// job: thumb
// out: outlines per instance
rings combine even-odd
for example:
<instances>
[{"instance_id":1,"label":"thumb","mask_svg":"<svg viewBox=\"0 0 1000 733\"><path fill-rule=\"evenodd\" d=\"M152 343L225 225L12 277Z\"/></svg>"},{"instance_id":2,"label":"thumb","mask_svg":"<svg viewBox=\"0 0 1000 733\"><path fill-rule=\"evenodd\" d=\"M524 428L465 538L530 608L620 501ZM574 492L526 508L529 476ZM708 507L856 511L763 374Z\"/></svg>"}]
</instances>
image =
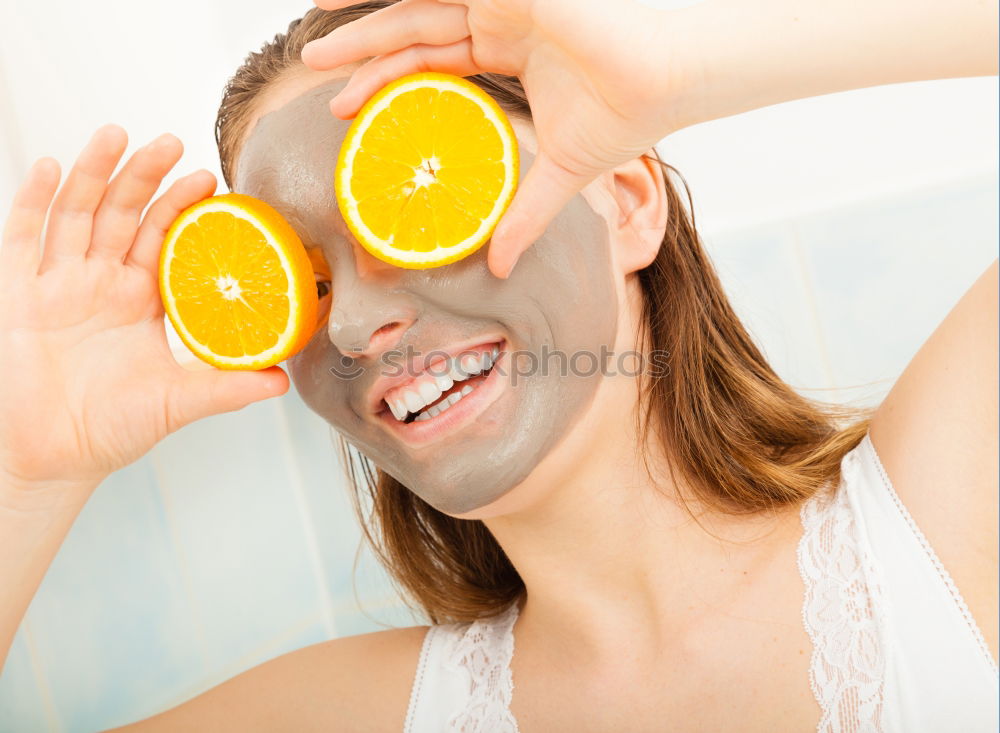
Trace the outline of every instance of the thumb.
<instances>
[{"instance_id":1,"label":"thumb","mask_svg":"<svg viewBox=\"0 0 1000 733\"><path fill-rule=\"evenodd\" d=\"M287 392L290 384L288 376L280 367L275 366L264 370L250 371L220 370L216 369L190 372L182 382L176 395L172 412L178 424L170 427L174 429L208 416L240 409L254 402L281 395Z\"/></svg>"},{"instance_id":2,"label":"thumb","mask_svg":"<svg viewBox=\"0 0 1000 733\"><path fill-rule=\"evenodd\" d=\"M542 236L549 224L572 198L589 183L590 178L572 172L552 159L544 151L540 151L520 184L512 202L498 224L493 234L488 254L488 265L493 274L501 278L507 278L521 254Z\"/></svg>"}]
</instances>

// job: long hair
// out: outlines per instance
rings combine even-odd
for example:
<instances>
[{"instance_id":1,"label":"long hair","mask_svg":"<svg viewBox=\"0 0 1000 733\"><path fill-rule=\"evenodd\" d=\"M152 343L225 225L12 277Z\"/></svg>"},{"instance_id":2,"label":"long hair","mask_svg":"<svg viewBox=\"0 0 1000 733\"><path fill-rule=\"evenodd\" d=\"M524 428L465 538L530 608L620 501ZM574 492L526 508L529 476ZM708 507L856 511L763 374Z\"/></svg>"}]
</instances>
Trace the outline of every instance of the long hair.
<instances>
[{"instance_id":1,"label":"long hair","mask_svg":"<svg viewBox=\"0 0 1000 733\"><path fill-rule=\"evenodd\" d=\"M731 514L752 514L797 504L840 479L840 459L861 441L868 429L870 410L830 404L803 397L777 376L734 312L695 229L688 189L677 171L654 155L663 169L669 210L664 238L654 261L637 274L642 294L641 328L635 339L646 349L669 353L669 370L641 376L639 409L635 412L641 441L661 441L674 480L687 488L682 499ZM472 620L497 613L524 593L523 580L483 521L456 519L432 507L341 440L355 507L366 539L407 600L435 623ZM246 60L225 88L215 127L223 174L230 187L238 149L254 116L254 101L266 88L300 66L303 45L339 27L393 3L382 0L334 11L312 10ZM531 120L527 99L518 78L484 73L469 79L489 93L511 116ZM679 196L675 180L684 188L686 201Z\"/></svg>"}]
</instances>

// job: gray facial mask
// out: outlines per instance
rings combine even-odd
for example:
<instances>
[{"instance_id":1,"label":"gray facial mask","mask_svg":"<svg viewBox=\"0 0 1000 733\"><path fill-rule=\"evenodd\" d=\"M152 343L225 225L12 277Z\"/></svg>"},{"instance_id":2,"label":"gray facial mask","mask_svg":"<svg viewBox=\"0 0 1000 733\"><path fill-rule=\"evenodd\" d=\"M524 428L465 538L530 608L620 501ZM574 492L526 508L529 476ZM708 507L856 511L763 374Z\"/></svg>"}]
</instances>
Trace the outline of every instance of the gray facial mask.
<instances>
[{"instance_id":1,"label":"gray facial mask","mask_svg":"<svg viewBox=\"0 0 1000 733\"><path fill-rule=\"evenodd\" d=\"M487 246L457 263L425 270L405 270L375 260L353 240L338 210L333 187L335 162L350 123L332 117L327 103L347 82L339 80L317 87L261 118L245 143L237 161L235 190L264 200L284 215L308 247L320 248L332 271L332 300L327 326L318 330L307 347L288 362L291 377L305 402L375 463L436 509L449 514L465 514L490 504L524 481L588 409L602 378L601 371L589 366L614 347L618 313L607 224L580 195L576 195L518 263L508 280L495 279L486 267ZM372 383L399 363L368 351L370 338L382 327L393 324L399 337L392 350L420 356L461 344L503 339L508 353L503 388L492 403L461 427L419 445L407 444L392 427L383 402L373 411ZM522 176L533 160L532 154L520 146ZM575 369L563 368L573 358ZM538 366L531 372L532 353Z\"/></svg>"}]
</instances>

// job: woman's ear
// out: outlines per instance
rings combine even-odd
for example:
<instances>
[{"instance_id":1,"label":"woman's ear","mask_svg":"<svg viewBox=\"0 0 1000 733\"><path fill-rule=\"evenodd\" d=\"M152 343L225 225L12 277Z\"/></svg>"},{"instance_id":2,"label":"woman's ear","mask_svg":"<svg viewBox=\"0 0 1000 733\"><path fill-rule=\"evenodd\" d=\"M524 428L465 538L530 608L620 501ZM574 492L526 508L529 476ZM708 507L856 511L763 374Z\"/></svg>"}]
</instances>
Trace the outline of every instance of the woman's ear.
<instances>
[{"instance_id":1,"label":"woman's ear","mask_svg":"<svg viewBox=\"0 0 1000 733\"><path fill-rule=\"evenodd\" d=\"M611 192L617 204L617 214L612 224L616 234L618 262L626 275L644 268L653 262L661 245L667 223L668 205L662 165L650 155L633 159L612 170Z\"/></svg>"}]
</instances>

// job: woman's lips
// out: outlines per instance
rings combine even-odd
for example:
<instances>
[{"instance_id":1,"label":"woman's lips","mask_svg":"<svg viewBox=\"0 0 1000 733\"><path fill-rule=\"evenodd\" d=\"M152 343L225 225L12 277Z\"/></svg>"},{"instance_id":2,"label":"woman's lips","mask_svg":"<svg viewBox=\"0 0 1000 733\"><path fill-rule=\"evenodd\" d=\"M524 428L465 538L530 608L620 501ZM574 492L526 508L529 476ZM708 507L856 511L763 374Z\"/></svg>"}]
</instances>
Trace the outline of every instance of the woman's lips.
<instances>
[{"instance_id":1,"label":"woman's lips","mask_svg":"<svg viewBox=\"0 0 1000 733\"><path fill-rule=\"evenodd\" d=\"M432 442L464 427L477 418L499 398L504 390L506 381L504 377L507 354L500 350L492 367L486 374L474 376L455 385L461 389L451 389L449 400L450 404L443 409L434 410L446 401L439 399L438 403L422 410L416 418L405 422L399 420L387 409L378 416L382 422L401 442L411 445L420 445Z\"/></svg>"},{"instance_id":2,"label":"woman's lips","mask_svg":"<svg viewBox=\"0 0 1000 733\"><path fill-rule=\"evenodd\" d=\"M404 385L388 390L382 399L398 421L406 421L407 415L430 411L432 417L437 414L433 406L437 403L445 410L457 398L462 396L462 385L467 385L475 376L490 369L498 356L502 343L481 344L473 349L468 349L453 357L438 359L422 373ZM442 395L448 395L453 400L450 404Z\"/></svg>"},{"instance_id":3,"label":"woman's lips","mask_svg":"<svg viewBox=\"0 0 1000 733\"><path fill-rule=\"evenodd\" d=\"M381 376L369 389L370 410L376 414L388 409L401 421L408 412L417 412L436 400L456 383L490 367L494 358L505 343L503 337L495 337L489 340L482 340L452 347L448 350L437 349L424 355L417 353L411 357L408 363L393 365L400 373Z\"/></svg>"}]
</instances>

